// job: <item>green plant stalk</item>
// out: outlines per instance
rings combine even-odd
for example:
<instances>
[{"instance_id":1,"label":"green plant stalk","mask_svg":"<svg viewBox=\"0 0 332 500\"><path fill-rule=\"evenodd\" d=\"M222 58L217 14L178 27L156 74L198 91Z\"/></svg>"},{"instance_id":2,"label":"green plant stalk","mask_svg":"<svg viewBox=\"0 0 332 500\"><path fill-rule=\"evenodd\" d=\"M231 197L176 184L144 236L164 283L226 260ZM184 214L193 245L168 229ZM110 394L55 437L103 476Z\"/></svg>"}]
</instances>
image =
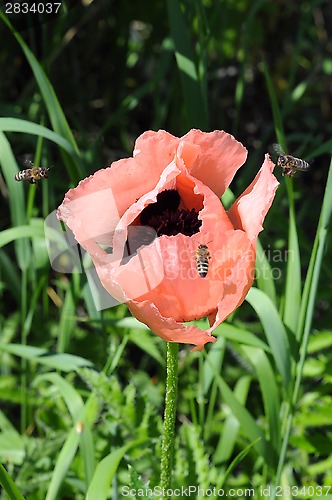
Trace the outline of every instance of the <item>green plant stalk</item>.
<instances>
[{"instance_id":1,"label":"green plant stalk","mask_svg":"<svg viewBox=\"0 0 332 500\"><path fill-rule=\"evenodd\" d=\"M178 343L167 342L167 363L166 386L164 418L161 457L161 466L160 485L164 493L172 487L172 479L174 455L175 423L177 403L178 381L178 355L179 347ZM170 496L163 495L163 498L173 498Z\"/></svg>"}]
</instances>

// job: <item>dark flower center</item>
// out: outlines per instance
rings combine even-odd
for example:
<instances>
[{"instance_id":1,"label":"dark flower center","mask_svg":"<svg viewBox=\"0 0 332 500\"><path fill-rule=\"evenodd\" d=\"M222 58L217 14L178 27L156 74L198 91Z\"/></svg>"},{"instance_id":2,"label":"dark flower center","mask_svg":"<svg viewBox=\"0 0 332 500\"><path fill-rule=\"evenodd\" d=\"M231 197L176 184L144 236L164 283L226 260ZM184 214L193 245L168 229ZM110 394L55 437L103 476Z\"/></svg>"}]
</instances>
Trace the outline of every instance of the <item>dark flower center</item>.
<instances>
[{"instance_id":1,"label":"dark flower center","mask_svg":"<svg viewBox=\"0 0 332 500\"><path fill-rule=\"evenodd\" d=\"M198 217L198 212L194 209L187 209L179 208L181 201L180 195L177 190L165 190L157 195L157 201L149 205L142 210L139 221L140 225L136 224L128 227L128 236L122 263L126 263L137 251L141 246L150 244L157 237L163 235L174 236L180 233L184 235L189 236L199 232L202 222Z\"/></svg>"},{"instance_id":2,"label":"dark flower center","mask_svg":"<svg viewBox=\"0 0 332 500\"><path fill-rule=\"evenodd\" d=\"M201 225L202 221L198 219L198 214L195 209L179 209L181 199L177 190L165 190L157 195L157 201L143 209L140 218L141 225L151 227L156 232L158 236L164 235L171 236L181 233L187 236L190 236L198 232Z\"/></svg>"}]
</instances>

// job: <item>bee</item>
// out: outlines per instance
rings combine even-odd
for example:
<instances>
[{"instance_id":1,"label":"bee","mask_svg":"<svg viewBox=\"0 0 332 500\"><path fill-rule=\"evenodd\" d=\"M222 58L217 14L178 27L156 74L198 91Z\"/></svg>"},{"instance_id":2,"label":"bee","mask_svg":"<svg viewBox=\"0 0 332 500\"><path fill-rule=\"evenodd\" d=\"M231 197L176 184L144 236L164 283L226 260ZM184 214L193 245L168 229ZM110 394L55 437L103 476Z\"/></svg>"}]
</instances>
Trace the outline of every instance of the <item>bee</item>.
<instances>
[{"instance_id":1,"label":"bee","mask_svg":"<svg viewBox=\"0 0 332 500\"><path fill-rule=\"evenodd\" d=\"M299 158L289 155L287 155L279 144L274 144L273 147L276 153L279 155L277 159L277 165L283 169L283 176L286 175L291 178L298 170L303 171L307 171L310 167L309 163Z\"/></svg>"},{"instance_id":2,"label":"bee","mask_svg":"<svg viewBox=\"0 0 332 500\"><path fill-rule=\"evenodd\" d=\"M210 252L208 246L204 244L199 244L199 245L196 252L196 268L198 273L201 278L205 278L208 272L209 268L209 261L211 258Z\"/></svg>"},{"instance_id":3,"label":"bee","mask_svg":"<svg viewBox=\"0 0 332 500\"><path fill-rule=\"evenodd\" d=\"M24 170L19 171L15 176L15 181L26 181L32 184L36 184L40 180L44 178L48 178L48 172L49 168L40 166L40 167L35 166L30 159L26 159L22 161L22 166L29 167Z\"/></svg>"}]
</instances>

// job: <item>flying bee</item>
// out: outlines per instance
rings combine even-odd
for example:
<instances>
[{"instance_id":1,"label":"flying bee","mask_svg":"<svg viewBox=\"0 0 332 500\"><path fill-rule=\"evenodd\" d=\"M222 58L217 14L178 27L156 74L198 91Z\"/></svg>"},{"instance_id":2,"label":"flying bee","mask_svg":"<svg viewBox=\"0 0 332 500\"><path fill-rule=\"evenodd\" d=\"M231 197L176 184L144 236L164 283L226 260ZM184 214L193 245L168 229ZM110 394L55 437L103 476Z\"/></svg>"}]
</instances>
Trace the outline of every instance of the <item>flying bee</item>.
<instances>
[{"instance_id":1,"label":"flying bee","mask_svg":"<svg viewBox=\"0 0 332 500\"><path fill-rule=\"evenodd\" d=\"M288 175L286 176L291 177L298 171L307 171L310 167L309 163L299 158L289 155L287 155L279 144L273 144L274 151L280 156L278 156L276 165L283 169L283 176Z\"/></svg>"},{"instance_id":2,"label":"flying bee","mask_svg":"<svg viewBox=\"0 0 332 500\"><path fill-rule=\"evenodd\" d=\"M209 261L211 258L210 252L208 246L204 244L199 244L198 248L197 248L195 260L196 260L196 268L198 273L201 278L205 278L208 272L209 268Z\"/></svg>"},{"instance_id":3,"label":"flying bee","mask_svg":"<svg viewBox=\"0 0 332 500\"><path fill-rule=\"evenodd\" d=\"M19 171L15 176L15 181L26 181L32 184L36 184L40 180L44 178L48 178L48 172L49 168L40 166L40 167L35 166L30 158L28 154L27 157L21 162L22 166L29 167L24 170Z\"/></svg>"}]
</instances>

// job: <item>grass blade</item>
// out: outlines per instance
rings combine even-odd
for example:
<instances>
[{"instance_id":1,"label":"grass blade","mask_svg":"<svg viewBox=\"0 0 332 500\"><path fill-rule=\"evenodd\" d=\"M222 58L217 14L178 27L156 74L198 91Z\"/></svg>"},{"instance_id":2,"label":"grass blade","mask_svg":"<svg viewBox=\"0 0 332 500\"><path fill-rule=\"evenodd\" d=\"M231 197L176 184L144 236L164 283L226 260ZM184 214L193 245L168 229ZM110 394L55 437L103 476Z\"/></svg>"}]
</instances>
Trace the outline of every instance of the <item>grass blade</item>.
<instances>
[{"instance_id":1,"label":"grass blade","mask_svg":"<svg viewBox=\"0 0 332 500\"><path fill-rule=\"evenodd\" d=\"M3 12L0 10L0 17L12 32L24 53L28 61L33 72L41 93L53 127L55 132L67 139L78 156L79 156L79 151L75 140L59 102L55 92L49 80L42 67L32 52L19 33L14 30L10 22ZM81 177L75 161L68 155L64 153L63 156L71 179L74 183Z\"/></svg>"},{"instance_id":2,"label":"grass blade","mask_svg":"<svg viewBox=\"0 0 332 500\"><path fill-rule=\"evenodd\" d=\"M275 374L269 359L266 354L262 349L258 349L246 346L243 346L242 349L247 356L254 367L257 374L263 398L266 420L269 430L269 438L271 442L271 452L275 453L275 459L279 456L279 452L281 444L280 423L279 417L280 413L280 401L278 387Z\"/></svg>"},{"instance_id":3,"label":"grass blade","mask_svg":"<svg viewBox=\"0 0 332 500\"><path fill-rule=\"evenodd\" d=\"M233 414L240 424L242 432L251 442L257 440L255 447L260 455L263 456L267 464L272 465L271 461L271 457L269 454L269 449L262 429L258 426L248 410L241 404L227 384L212 365L211 370L213 371L215 378L217 384L225 403L229 406Z\"/></svg>"},{"instance_id":4,"label":"grass blade","mask_svg":"<svg viewBox=\"0 0 332 500\"><path fill-rule=\"evenodd\" d=\"M265 61L263 59L263 70L270 100L273 115L273 119L277 138L277 142L285 149L285 144L284 137L285 137L283 125L283 121L281 111L278 102L271 77L267 66Z\"/></svg>"},{"instance_id":5,"label":"grass blade","mask_svg":"<svg viewBox=\"0 0 332 500\"><path fill-rule=\"evenodd\" d=\"M4 133L0 132L0 149L1 153L0 162L2 170L3 171L9 193L9 200L12 224L15 226L23 226L26 222L26 216L24 194L23 186L13 180L17 170L17 165L9 143ZM20 269L25 269L29 266L31 251L31 244L27 238L15 242L15 250ZM6 241L6 234L4 237L5 230L1 234L2 241ZM13 229L6 230L7 238L9 233L7 231L15 230ZM12 240L8 239L7 243Z\"/></svg>"},{"instance_id":6,"label":"grass blade","mask_svg":"<svg viewBox=\"0 0 332 500\"><path fill-rule=\"evenodd\" d=\"M6 470L0 462L0 484L1 484L11 500L24 500L24 498Z\"/></svg>"},{"instance_id":7,"label":"grass blade","mask_svg":"<svg viewBox=\"0 0 332 500\"><path fill-rule=\"evenodd\" d=\"M255 445L259 442L259 438L256 439L256 440L249 444L243 449L239 452L237 456L235 457L227 468L219 483L218 484L216 489L218 490L222 488L231 472L233 471L237 464L241 462Z\"/></svg>"},{"instance_id":8,"label":"grass blade","mask_svg":"<svg viewBox=\"0 0 332 500\"><path fill-rule=\"evenodd\" d=\"M40 364L55 369L67 372L73 371L83 366L92 366L92 362L79 356L63 353L51 355L47 355L47 351L44 349L26 345L16 344L8 344L0 343L0 349L8 353Z\"/></svg>"},{"instance_id":9,"label":"grass blade","mask_svg":"<svg viewBox=\"0 0 332 500\"><path fill-rule=\"evenodd\" d=\"M289 344L285 328L280 318L279 313L269 297L256 288L252 287L249 292L246 298L256 312L259 317L272 352L278 370L282 377L286 390L289 388L291 372L291 361Z\"/></svg>"},{"instance_id":10,"label":"grass blade","mask_svg":"<svg viewBox=\"0 0 332 500\"><path fill-rule=\"evenodd\" d=\"M44 229L42 224L38 225L28 225L20 226L4 230L0 234L0 248L14 241L20 240L22 238L27 238L25 237L34 238L44 238Z\"/></svg>"},{"instance_id":11,"label":"grass blade","mask_svg":"<svg viewBox=\"0 0 332 500\"><path fill-rule=\"evenodd\" d=\"M203 87L200 82L193 49L188 27L184 13L181 9L180 4L177 0L167 0L167 4L170 27L175 49L175 55L182 81L184 98L186 103L186 109L188 116L189 126L200 128L205 131L208 127L207 104L203 91Z\"/></svg>"},{"instance_id":12,"label":"grass blade","mask_svg":"<svg viewBox=\"0 0 332 500\"><path fill-rule=\"evenodd\" d=\"M139 439L134 441L107 455L104 459L99 462L87 493L86 500L107 500L109 497L109 490L111 482L121 460L130 448L138 446L147 439Z\"/></svg>"},{"instance_id":13,"label":"grass blade","mask_svg":"<svg viewBox=\"0 0 332 500\"><path fill-rule=\"evenodd\" d=\"M0 131L5 132L18 132L40 136L41 136L55 143L67 152L78 160L79 158L77 155L76 149L73 146L69 141L58 133L53 131L46 127L29 121L17 118L5 117L0 117ZM4 164L4 170L5 168L5 162Z\"/></svg>"},{"instance_id":14,"label":"grass blade","mask_svg":"<svg viewBox=\"0 0 332 500\"><path fill-rule=\"evenodd\" d=\"M301 340L300 359L297 365L296 376L292 400L294 407L298 399L307 349L312 322L314 310L315 299L317 292L319 276L322 263L330 219L332 211L332 158L331 160L330 167L319 221L306 279L302 298L299 323L298 324L297 338ZM291 407L289 407L288 412L278 467L275 480L275 484L280 484L281 475L286 458L286 454L293 420L293 415L291 412Z\"/></svg>"},{"instance_id":15,"label":"grass blade","mask_svg":"<svg viewBox=\"0 0 332 500\"><path fill-rule=\"evenodd\" d=\"M213 455L213 463L217 465L219 464L226 463L231 457L233 455L240 426L239 422L235 416L230 413L226 418L223 428L222 434L219 440L214 454ZM252 380L252 377L247 375L241 377L236 383L234 390L234 394L241 404L245 406L247 399Z\"/></svg>"},{"instance_id":16,"label":"grass blade","mask_svg":"<svg viewBox=\"0 0 332 500\"><path fill-rule=\"evenodd\" d=\"M256 279L258 288L264 292L271 300L275 305L277 304L276 293L273 276L273 271L267 258L263 248L259 240L257 240L256 253L256 262L255 266L256 270Z\"/></svg>"},{"instance_id":17,"label":"grass blade","mask_svg":"<svg viewBox=\"0 0 332 500\"><path fill-rule=\"evenodd\" d=\"M285 291L284 304L283 319L286 326L295 334L298 323L301 298L301 264L297 230L296 226L294 202L291 180L287 178L286 181L288 185L288 196L290 201L289 218L289 233L288 240L287 263L286 284Z\"/></svg>"},{"instance_id":18,"label":"grass blade","mask_svg":"<svg viewBox=\"0 0 332 500\"><path fill-rule=\"evenodd\" d=\"M291 257L287 262L286 286L285 291L283 320L286 325L295 335L299 314L301 295L301 266L297 232L296 223L292 180L288 176L285 180L289 203L289 226L288 249L288 253ZM267 66L263 60L263 69L272 109L274 124L278 143L282 146L283 149L287 150L283 125L282 115L272 81Z\"/></svg>"}]
</instances>

